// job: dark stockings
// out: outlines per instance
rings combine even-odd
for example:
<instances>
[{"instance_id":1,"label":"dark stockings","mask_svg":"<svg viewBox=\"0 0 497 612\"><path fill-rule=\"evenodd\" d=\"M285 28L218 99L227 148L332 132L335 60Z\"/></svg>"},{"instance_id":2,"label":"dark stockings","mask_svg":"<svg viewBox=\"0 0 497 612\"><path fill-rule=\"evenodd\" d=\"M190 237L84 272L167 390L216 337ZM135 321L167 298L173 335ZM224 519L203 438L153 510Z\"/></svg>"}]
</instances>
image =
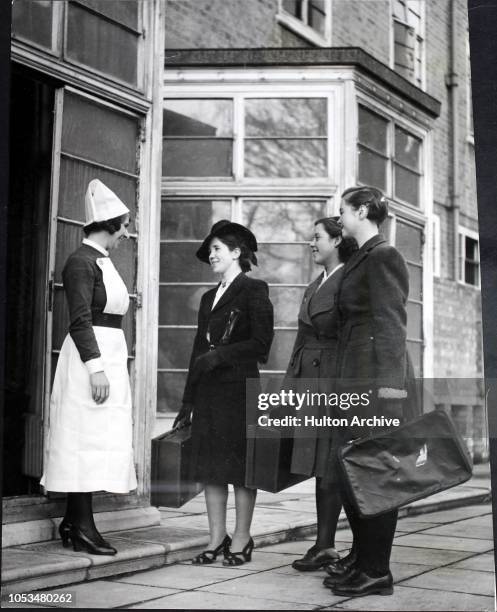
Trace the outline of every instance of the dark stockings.
<instances>
[{"instance_id":1,"label":"dark stockings","mask_svg":"<svg viewBox=\"0 0 497 612\"><path fill-rule=\"evenodd\" d=\"M316 493L317 525L317 534L316 545L320 548L326 548L335 547L335 536L338 520L342 506L342 501L340 492L338 487L334 486L327 488L322 487L320 478L316 478Z\"/></svg>"},{"instance_id":2,"label":"dark stockings","mask_svg":"<svg viewBox=\"0 0 497 612\"><path fill-rule=\"evenodd\" d=\"M68 493L66 511L64 521L71 524L80 529L90 538L95 537L100 535L94 522L92 503L92 492L81 493Z\"/></svg>"}]
</instances>

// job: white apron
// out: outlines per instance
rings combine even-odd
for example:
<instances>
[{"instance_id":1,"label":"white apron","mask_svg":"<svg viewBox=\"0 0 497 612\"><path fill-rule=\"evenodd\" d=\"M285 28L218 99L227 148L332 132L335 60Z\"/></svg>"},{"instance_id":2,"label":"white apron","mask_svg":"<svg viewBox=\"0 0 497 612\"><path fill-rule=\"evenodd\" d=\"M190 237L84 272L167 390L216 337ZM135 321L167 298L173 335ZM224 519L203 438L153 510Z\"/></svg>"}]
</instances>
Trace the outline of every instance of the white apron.
<instances>
[{"instance_id":1,"label":"white apron","mask_svg":"<svg viewBox=\"0 0 497 612\"><path fill-rule=\"evenodd\" d=\"M123 330L100 326L93 326L94 332L110 387L109 398L102 404L98 404L92 399L89 373L71 337L67 335L62 346L56 370L50 404L48 433L46 437L44 473L40 483L47 491L70 492L86 492L102 490L115 493L126 493L137 487L133 456L132 436L133 432L131 395L127 364L128 354ZM124 315L128 309L129 299L126 287L110 259L106 257L97 259L97 264L102 269L107 301L104 313Z\"/></svg>"}]
</instances>

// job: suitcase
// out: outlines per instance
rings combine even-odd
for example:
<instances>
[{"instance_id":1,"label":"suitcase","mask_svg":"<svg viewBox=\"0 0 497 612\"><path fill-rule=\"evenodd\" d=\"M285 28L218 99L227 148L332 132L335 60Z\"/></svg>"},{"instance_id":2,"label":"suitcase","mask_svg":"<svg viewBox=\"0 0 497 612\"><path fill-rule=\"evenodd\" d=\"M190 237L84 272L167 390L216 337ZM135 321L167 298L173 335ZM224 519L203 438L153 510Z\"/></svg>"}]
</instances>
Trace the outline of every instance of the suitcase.
<instances>
[{"instance_id":1,"label":"suitcase","mask_svg":"<svg viewBox=\"0 0 497 612\"><path fill-rule=\"evenodd\" d=\"M340 448L338 452L339 462L344 472L346 484L354 504L362 517L373 517L468 481L472 474L472 460L464 443L448 415L443 410L436 410L425 414L405 424L373 436L360 438L351 442Z\"/></svg>"},{"instance_id":2,"label":"suitcase","mask_svg":"<svg viewBox=\"0 0 497 612\"><path fill-rule=\"evenodd\" d=\"M200 483L193 482L189 479L191 450L191 426L171 430L152 440L151 499L152 505L179 508L202 491L203 487Z\"/></svg>"}]
</instances>

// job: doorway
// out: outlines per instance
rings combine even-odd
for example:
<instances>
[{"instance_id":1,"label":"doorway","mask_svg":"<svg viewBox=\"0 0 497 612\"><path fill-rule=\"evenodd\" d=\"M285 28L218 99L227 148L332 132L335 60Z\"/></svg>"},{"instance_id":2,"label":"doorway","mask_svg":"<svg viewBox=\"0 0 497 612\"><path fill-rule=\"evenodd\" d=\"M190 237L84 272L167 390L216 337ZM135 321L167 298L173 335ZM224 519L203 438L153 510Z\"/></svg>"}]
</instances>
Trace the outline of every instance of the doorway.
<instances>
[{"instance_id":1,"label":"doorway","mask_svg":"<svg viewBox=\"0 0 497 612\"><path fill-rule=\"evenodd\" d=\"M47 277L49 250L50 191L52 167L53 121L55 88L31 72L15 67L12 72L11 90L10 139L10 196L8 212L5 383L3 496L33 495L40 493L38 484L42 469L43 437L42 432L46 339Z\"/></svg>"}]
</instances>

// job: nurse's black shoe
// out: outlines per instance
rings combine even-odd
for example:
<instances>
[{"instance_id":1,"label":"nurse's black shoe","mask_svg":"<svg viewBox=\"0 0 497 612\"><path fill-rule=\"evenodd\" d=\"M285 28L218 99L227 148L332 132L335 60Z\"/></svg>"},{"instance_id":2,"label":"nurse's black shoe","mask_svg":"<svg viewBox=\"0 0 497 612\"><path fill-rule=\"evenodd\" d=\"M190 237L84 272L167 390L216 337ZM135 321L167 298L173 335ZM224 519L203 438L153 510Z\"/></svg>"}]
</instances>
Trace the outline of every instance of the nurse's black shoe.
<instances>
[{"instance_id":1,"label":"nurse's black shoe","mask_svg":"<svg viewBox=\"0 0 497 612\"><path fill-rule=\"evenodd\" d=\"M72 525L70 522L63 519L59 526L59 534L61 538L64 549L70 547L70 533ZM103 538L100 533L97 532L97 540L99 545L109 548L113 548L108 541Z\"/></svg>"},{"instance_id":2,"label":"nurse's black shoe","mask_svg":"<svg viewBox=\"0 0 497 612\"><path fill-rule=\"evenodd\" d=\"M115 555L118 551L113 547L108 544L106 546L98 540L94 540L89 537L80 529L73 525L71 525L69 537L72 543L74 552L85 551L91 554L100 555Z\"/></svg>"},{"instance_id":3,"label":"nurse's black shoe","mask_svg":"<svg viewBox=\"0 0 497 612\"><path fill-rule=\"evenodd\" d=\"M391 572L379 577L372 577L361 571L352 572L351 578L337 584L331 588L334 595L348 597L358 597L375 594L385 596L393 594L393 580Z\"/></svg>"}]
</instances>

